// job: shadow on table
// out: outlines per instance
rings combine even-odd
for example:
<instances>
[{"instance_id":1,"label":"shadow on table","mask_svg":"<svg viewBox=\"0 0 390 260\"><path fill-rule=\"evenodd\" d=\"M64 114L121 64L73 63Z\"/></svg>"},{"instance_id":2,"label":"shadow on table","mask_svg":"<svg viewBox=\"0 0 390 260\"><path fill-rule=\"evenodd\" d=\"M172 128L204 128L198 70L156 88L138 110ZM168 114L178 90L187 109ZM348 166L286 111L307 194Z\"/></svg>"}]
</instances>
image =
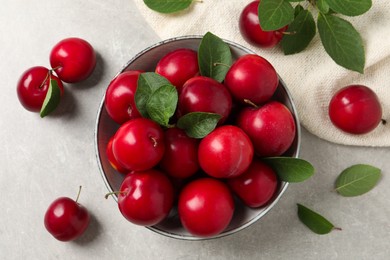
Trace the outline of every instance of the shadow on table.
<instances>
[{"instance_id":1,"label":"shadow on table","mask_svg":"<svg viewBox=\"0 0 390 260\"><path fill-rule=\"evenodd\" d=\"M95 86L100 83L104 75L105 63L104 59L103 58L100 54L101 53L96 52L96 66L94 70L90 76L86 79L78 83L70 84L68 82L69 87L70 87L75 90L89 89L90 88Z\"/></svg>"},{"instance_id":2,"label":"shadow on table","mask_svg":"<svg viewBox=\"0 0 390 260\"><path fill-rule=\"evenodd\" d=\"M97 240L101 233L101 226L97 219L94 215L90 213L90 221L89 225L87 229L83 235L77 239L73 241L76 244L82 246L84 246L91 243L96 240Z\"/></svg>"}]
</instances>

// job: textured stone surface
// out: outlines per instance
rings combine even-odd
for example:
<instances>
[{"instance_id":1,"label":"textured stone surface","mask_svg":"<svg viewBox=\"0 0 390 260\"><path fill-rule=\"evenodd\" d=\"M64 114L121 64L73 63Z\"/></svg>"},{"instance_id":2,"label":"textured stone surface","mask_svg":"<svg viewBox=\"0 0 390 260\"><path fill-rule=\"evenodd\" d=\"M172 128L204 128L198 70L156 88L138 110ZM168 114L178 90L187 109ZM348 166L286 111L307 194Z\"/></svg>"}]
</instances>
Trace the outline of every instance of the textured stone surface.
<instances>
[{"instance_id":1,"label":"textured stone surface","mask_svg":"<svg viewBox=\"0 0 390 260\"><path fill-rule=\"evenodd\" d=\"M337 145L324 141L303 130L301 156L313 163L317 171L313 178L301 184L291 184L279 203L261 221L234 235L216 240L197 242L186 242L163 237L144 228L130 224L120 214L113 199L103 199L107 191L98 169L93 142L96 114L103 94L110 80L133 55L159 40L139 14L131 0L42 1L2 0L0 11L0 77L2 84L0 99L0 191L0 259L388 259L390 235L390 183L389 176L390 160L389 149L353 147ZM73 85L67 84L65 98L55 113L44 119L23 109L16 96L16 81L23 71L32 66L38 65L49 66L48 56L52 46L60 40L71 36L82 37L90 42L99 54L98 66L92 77L83 83ZM84 187L79 201L89 209L93 216L91 225L86 234L78 240L68 243L59 242L48 234L43 225L43 216L48 205L57 197L64 196L75 198L79 184ZM340 171L354 163L365 163L375 165L383 170L383 177L375 189L361 197L345 198L337 195L333 190L333 184ZM316 210L343 229L323 236L315 235L299 222L296 213L296 206L298 202Z\"/></svg>"}]
</instances>

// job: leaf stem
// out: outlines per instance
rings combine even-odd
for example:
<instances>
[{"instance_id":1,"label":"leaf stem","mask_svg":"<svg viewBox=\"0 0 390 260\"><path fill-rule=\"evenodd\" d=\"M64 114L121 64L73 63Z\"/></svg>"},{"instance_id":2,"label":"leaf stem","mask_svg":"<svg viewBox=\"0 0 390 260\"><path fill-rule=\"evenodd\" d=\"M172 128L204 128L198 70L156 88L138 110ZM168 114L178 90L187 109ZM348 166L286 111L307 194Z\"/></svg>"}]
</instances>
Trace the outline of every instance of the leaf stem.
<instances>
[{"instance_id":1,"label":"leaf stem","mask_svg":"<svg viewBox=\"0 0 390 260\"><path fill-rule=\"evenodd\" d=\"M333 231L334 230L342 231L342 228L338 227L333 227Z\"/></svg>"},{"instance_id":2,"label":"leaf stem","mask_svg":"<svg viewBox=\"0 0 390 260\"><path fill-rule=\"evenodd\" d=\"M221 65L226 67L229 68L230 68L230 66L224 63L215 62L214 64L213 62L213 66L217 66Z\"/></svg>"},{"instance_id":3,"label":"leaf stem","mask_svg":"<svg viewBox=\"0 0 390 260\"><path fill-rule=\"evenodd\" d=\"M316 7L316 0L308 0L308 1L312 6Z\"/></svg>"},{"instance_id":4,"label":"leaf stem","mask_svg":"<svg viewBox=\"0 0 390 260\"><path fill-rule=\"evenodd\" d=\"M282 35L294 35L298 32L294 31L290 31L292 32L288 31L281 32Z\"/></svg>"}]
</instances>

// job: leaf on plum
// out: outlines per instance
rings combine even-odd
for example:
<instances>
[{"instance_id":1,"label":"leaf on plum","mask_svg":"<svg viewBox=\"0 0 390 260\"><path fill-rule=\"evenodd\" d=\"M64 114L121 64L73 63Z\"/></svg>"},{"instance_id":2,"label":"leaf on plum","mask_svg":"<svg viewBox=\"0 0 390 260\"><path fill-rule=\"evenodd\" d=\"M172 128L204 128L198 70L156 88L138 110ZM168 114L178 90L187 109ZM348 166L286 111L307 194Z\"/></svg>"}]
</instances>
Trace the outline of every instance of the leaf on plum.
<instances>
[{"instance_id":1,"label":"leaf on plum","mask_svg":"<svg viewBox=\"0 0 390 260\"><path fill-rule=\"evenodd\" d=\"M184 130L189 137L196 138L202 138L204 137L214 130L222 116L218 114L214 113L198 112L191 112L180 117L177 123L177 127Z\"/></svg>"},{"instance_id":2,"label":"leaf on plum","mask_svg":"<svg viewBox=\"0 0 390 260\"><path fill-rule=\"evenodd\" d=\"M212 78L219 82L223 81L232 63L232 56L231 51L228 44L224 42L221 38L209 32L207 32L203 37L199 46L198 55L198 59L200 74L204 76Z\"/></svg>"},{"instance_id":3,"label":"leaf on plum","mask_svg":"<svg viewBox=\"0 0 390 260\"><path fill-rule=\"evenodd\" d=\"M158 89L151 95L146 104L146 109L150 118L159 124L168 128L169 124L169 120L174 114L176 110L178 99L178 93L176 89L173 85L164 85Z\"/></svg>"},{"instance_id":4,"label":"leaf on plum","mask_svg":"<svg viewBox=\"0 0 390 260\"><path fill-rule=\"evenodd\" d=\"M261 28L265 31L272 31L277 30L289 24L293 21L294 17L294 9L288 1L284 0L261 0L258 9L258 16Z\"/></svg>"},{"instance_id":5,"label":"leaf on plum","mask_svg":"<svg viewBox=\"0 0 390 260\"><path fill-rule=\"evenodd\" d=\"M268 158L263 158L264 162L265 162L271 166L282 181L291 182L301 182L306 180L313 175L315 171L313 166L309 162L302 159L290 157L266 157Z\"/></svg>"},{"instance_id":6,"label":"leaf on plum","mask_svg":"<svg viewBox=\"0 0 390 260\"><path fill-rule=\"evenodd\" d=\"M61 91L56 80L50 78L50 82L49 87L42 106L40 112L40 117L42 118L46 116L52 112L56 109L60 102L61 95Z\"/></svg>"},{"instance_id":7,"label":"leaf on plum","mask_svg":"<svg viewBox=\"0 0 390 260\"><path fill-rule=\"evenodd\" d=\"M148 118L149 118L149 116L147 110L146 105L149 99L153 94L156 90L165 85L170 85L170 82L165 78L156 73L152 72L146 72L140 74L137 84L137 89L135 95L135 99L136 107L143 117Z\"/></svg>"},{"instance_id":8,"label":"leaf on plum","mask_svg":"<svg viewBox=\"0 0 390 260\"><path fill-rule=\"evenodd\" d=\"M283 50L286 55L292 54L300 52L306 48L309 44L315 35L316 31L316 27L314 19L311 13L307 10L301 10L294 20L289 26L287 30L291 34L285 34L282 39L281 44Z\"/></svg>"}]
</instances>

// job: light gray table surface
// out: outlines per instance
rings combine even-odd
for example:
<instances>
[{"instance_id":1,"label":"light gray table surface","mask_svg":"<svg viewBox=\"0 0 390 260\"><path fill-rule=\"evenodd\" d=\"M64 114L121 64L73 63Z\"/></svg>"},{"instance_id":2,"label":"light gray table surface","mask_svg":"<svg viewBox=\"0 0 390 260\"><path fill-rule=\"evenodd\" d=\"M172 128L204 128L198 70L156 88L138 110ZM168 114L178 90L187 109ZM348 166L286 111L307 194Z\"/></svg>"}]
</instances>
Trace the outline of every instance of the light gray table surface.
<instances>
[{"instance_id":1,"label":"light gray table surface","mask_svg":"<svg viewBox=\"0 0 390 260\"><path fill-rule=\"evenodd\" d=\"M18 0L2 0L0 11L0 76L1 82L0 107L0 206L0 259L390 259L390 157L388 148L369 148L338 145L320 139L302 129L301 157L311 162L316 167L316 174L305 183L291 184L279 203L260 221L240 232L224 238L199 242L186 242L161 236L143 227L136 226L126 221L121 215L114 200L103 198L107 190L99 172L94 149L94 129L98 107L109 81L133 55L160 40L143 19L131 0L69 0L65 1L47 0L34 1ZM98 65L92 77L86 81L75 85L66 84L66 96L57 111L45 119L23 109L16 96L16 82L23 71L30 67L38 65L49 66L49 52L60 39L75 36L88 40L98 52ZM91 225L84 236L73 242L63 243L53 239L43 226L43 216L48 206L55 198L63 196L75 197L80 184L83 188L79 202L86 206L92 215ZM343 169L357 163L367 163L381 168L383 176L378 186L363 196L352 198L341 197L333 191L335 179ZM296 203L301 203L318 211L342 229L322 236L313 233L300 223L297 216Z\"/></svg>"}]
</instances>

